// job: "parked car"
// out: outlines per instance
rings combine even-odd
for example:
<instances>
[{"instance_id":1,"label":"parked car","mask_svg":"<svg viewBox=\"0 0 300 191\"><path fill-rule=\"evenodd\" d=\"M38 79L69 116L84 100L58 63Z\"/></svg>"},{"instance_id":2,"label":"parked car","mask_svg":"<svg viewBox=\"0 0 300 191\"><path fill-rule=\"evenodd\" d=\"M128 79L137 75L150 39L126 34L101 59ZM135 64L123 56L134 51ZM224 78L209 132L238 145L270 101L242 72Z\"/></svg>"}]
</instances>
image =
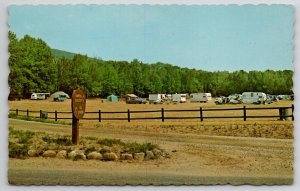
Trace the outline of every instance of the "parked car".
<instances>
[{"instance_id":1,"label":"parked car","mask_svg":"<svg viewBox=\"0 0 300 191\"><path fill-rule=\"evenodd\" d=\"M133 98L126 101L127 104L146 104L147 102L147 100L139 97L135 98Z\"/></svg>"}]
</instances>

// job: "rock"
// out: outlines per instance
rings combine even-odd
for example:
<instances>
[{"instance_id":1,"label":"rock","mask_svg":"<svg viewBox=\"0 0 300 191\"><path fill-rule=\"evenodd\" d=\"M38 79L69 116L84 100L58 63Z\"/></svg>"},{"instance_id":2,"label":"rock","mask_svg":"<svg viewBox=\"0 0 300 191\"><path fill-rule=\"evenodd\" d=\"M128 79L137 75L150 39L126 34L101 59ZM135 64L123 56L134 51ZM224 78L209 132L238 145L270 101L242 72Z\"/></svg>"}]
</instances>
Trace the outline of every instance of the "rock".
<instances>
[{"instance_id":1,"label":"rock","mask_svg":"<svg viewBox=\"0 0 300 191\"><path fill-rule=\"evenodd\" d=\"M162 155L162 151L158 149L153 149L153 151L152 151L155 156L157 157L161 157Z\"/></svg>"},{"instance_id":2,"label":"rock","mask_svg":"<svg viewBox=\"0 0 300 191\"><path fill-rule=\"evenodd\" d=\"M87 156L88 159L92 159L99 160L103 158L102 154L98 152L97 152L93 151L95 152L90 152Z\"/></svg>"},{"instance_id":3,"label":"rock","mask_svg":"<svg viewBox=\"0 0 300 191\"><path fill-rule=\"evenodd\" d=\"M142 152L140 153L134 153L134 159L137 160L141 161L144 160L145 155L146 154Z\"/></svg>"},{"instance_id":4,"label":"rock","mask_svg":"<svg viewBox=\"0 0 300 191\"><path fill-rule=\"evenodd\" d=\"M123 155L122 153L120 157L121 159L122 160L132 160L133 158L132 154L127 153L123 153Z\"/></svg>"},{"instance_id":5,"label":"rock","mask_svg":"<svg viewBox=\"0 0 300 191\"><path fill-rule=\"evenodd\" d=\"M155 157L152 151L146 151L146 155L145 158L146 160L150 160L155 159Z\"/></svg>"},{"instance_id":6,"label":"rock","mask_svg":"<svg viewBox=\"0 0 300 191\"><path fill-rule=\"evenodd\" d=\"M105 160L112 161L116 161L118 159L117 155L113 152L107 152L109 153L104 153L103 158Z\"/></svg>"},{"instance_id":7,"label":"rock","mask_svg":"<svg viewBox=\"0 0 300 191\"><path fill-rule=\"evenodd\" d=\"M68 158L72 160L76 160L81 159L86 160L86 157L84 153L84 150L75 150L73 151L72 151L68 154Z\"/></svg>"},{"instance_id":8,"label":"rock","mask_svg":"<svg viewBox=\"0 0 300 191\"><path fill-rule=\"evenodd\" d=\"M86 160L87 159L85 154L81 153L79 155L82 160Z\"/></svg>"},{"instance_id":9,"label":"rock","mask_svg":"<svg viewBox=\"0 0 300 191\"><path fill-rule=\"evenodd\" d=\"M30 157L34 157L38 156L38 152L36 150L32 149L31 149L29 150L28 151L28 156Z\"/></svg>"},{"instance_id":10,"label":"rock","mask_svg":"<svg viewBox=\"0 0 300 191\"><path fill-rule=\"evenodd\" d=\"M56 157L56 152L53 150L49 150L45 151L42 155L43 157L47 157L52 158Z\"/></svg>"},{"instance_id":11,"label":"rock","mask_svg":"<svg viewBox=\"0 0 300 191\"><path fill-rule=\"evenodd\" d=\"M58 158L63 159L67 158L67 151L66 150L62 150L58 152L56 156Z\"/></svg>"}]
</instances>

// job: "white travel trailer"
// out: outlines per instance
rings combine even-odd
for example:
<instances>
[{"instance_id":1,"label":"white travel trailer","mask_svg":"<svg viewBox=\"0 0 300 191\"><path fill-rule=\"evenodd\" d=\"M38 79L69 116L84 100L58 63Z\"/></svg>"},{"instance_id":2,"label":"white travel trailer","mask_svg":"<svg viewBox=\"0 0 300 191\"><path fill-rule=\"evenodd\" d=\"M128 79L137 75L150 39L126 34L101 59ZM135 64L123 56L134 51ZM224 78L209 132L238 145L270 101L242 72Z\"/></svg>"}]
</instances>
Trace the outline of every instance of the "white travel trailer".
<instances>
[{"instance_id":1,"label":"white travel trailer","mask_svg":"<svg viewBox=\"0 0 300 191\"><path fill-rule=\"evenodd\" d=\"M33 100L43 100L50 96L50 93L32 93L31 98Z\"/></svg>"},{"instance_id":2,"label":"white travel trailer","mask_svg":"<svg viewBox=\"0 0 300 191\"><path fill-rule=\"evenodd\" d=\"M191 101L192 102L203 102L207 103L205 102L212 100L212 98L211 93L193 93L190 95Z\"/></svg>"},{"instance_id":3,"label":"white travel trailer","mask_svg":"<svg viewBox=\"0 0 300 191\"><path fill-rule=\"evenodd\" d=\"M186 94L172 94L172 102L176 102L179 103L177 102L181 103L185 103L186 101Z\"/></svg>"},{"instance_id":4,"label":"white travel trailer","mask_svg":"<svg viewBox=\"0 0 300 191\"><path fill-rule=\"evenodd\" d=\"M265 93L261 92L244 92L242 95L242 103L246 104L249 103L261 104L262 103L264 104L266 101L267 97Z\"/></svg>"},{"instance_id":5,"label":"white travel trailer","mask_svg":"<svg viewBox=\"0 0 300 191\"><path fill-rule=\"evenodd\" d=\"M159 103L163 103L164 99L165 101L166 95L164 94L149 94L149 103L151 104L152 103L156 104Z\"/></svg>"}]
</instances>

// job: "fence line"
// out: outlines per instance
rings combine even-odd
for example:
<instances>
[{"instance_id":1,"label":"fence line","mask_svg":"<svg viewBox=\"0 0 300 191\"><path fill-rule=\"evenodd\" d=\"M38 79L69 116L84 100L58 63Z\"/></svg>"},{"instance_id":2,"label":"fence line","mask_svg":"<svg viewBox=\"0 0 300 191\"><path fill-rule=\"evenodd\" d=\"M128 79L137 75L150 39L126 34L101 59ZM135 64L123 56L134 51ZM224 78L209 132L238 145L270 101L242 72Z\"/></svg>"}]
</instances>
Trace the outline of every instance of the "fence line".
<instances>
[{"instance_id":1,"label":"fence line","mask_svg":"<svg viewBox=\"0 0 300 191\"><path fill-rule=\"evenodd\" d=\"M204 122L204 119L212 119L241 118L245 121L249 118L278 118L281 120L292 118L294 121L294 114L293 116L294 108L293 103L291 107L251 107L247 108L246 106L233 108L204 108L200 107L199 109L188 109L184 110L184 109L173 110L161 108L160 110L136 110L130 111L130 108L126 111L105 111L97 110L99 111L86 112L84 116L91 114L98 114L98 117L91 117L89 118L87 117L81 119L85 120L96 120L100 122L107 120L122 120L130 122L132 120L159 120L159 119L163 122L169 119L197 119ZM25 116L34 118L46 119L54 119L55 121L60 120L65 120L72 119L72 117L59 117L58 114L72 114L72 112L67 111L58 112L57 110L53 111L45 111L41 110L37 111L30 111L29 109L23 110L16 109L8 111L13 112L18 116L24 116L19 113L26 113ZM242 115L238 116L204 116L204 112L219 111L232 111L234 110L238 110L242 111ZM279 115L247 115L247 111L251 111L252 110L279 110ZM188 112L197 112L200 116L178 116L168 117L164 115L167 113L173 113L175 112L183 113ZM158 117L132 117L131 114L135 114L138 113L157 113L161 115ZM103 114L124 114L128 116L124 117L103 117ZM39 116L31 116L30 113L39 113ZM292 114L288 116L288 109L292 109ZM54 114L54 117L48 117L48 114Z\"/></svg>"}]
</instances>

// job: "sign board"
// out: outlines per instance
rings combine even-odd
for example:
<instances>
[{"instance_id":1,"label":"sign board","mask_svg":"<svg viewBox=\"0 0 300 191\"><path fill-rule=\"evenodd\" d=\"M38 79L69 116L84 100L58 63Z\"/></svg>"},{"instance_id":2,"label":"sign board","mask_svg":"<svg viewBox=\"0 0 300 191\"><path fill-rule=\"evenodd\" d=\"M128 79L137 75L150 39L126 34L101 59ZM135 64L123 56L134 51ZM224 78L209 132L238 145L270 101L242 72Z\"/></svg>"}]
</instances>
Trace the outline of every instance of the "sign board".
<instances>
[{"instance_id":1,"label":"sign board","mask_svg":"<svg viewBox=\"0 0 300 191\"><path fill-rule=\"evenodd\" d=\"M72 97L72 110L73 114L77 120L83 117L85 112L86 106L86 93L83 91L79 89L75 89L77 90L73 90Z\"/></svg>"}]
</instances>

